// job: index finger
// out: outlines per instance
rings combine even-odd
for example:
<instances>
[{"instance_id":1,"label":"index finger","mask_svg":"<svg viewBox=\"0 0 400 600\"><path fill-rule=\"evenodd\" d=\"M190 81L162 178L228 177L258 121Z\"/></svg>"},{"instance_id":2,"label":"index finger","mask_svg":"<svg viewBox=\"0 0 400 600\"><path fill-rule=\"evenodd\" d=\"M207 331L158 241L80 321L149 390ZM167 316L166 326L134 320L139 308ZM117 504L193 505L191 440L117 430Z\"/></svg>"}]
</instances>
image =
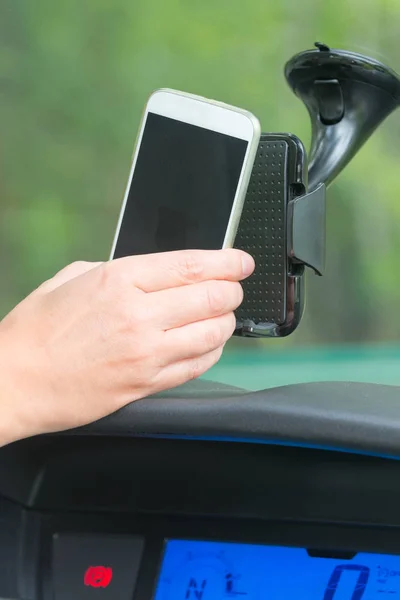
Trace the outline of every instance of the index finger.
<instances>
[{"instance_id":1,"label":"index finger","mask_svg":"<svg viewBox=\"0 0 400 600\"><path fill-rule=\"evenodd\" d=\"M243 251L236 249L226 249L222 250L187 250L126 257L113 260L114 267L124 271L128 280L136 287L145 292L154 292L210 280L217 280L240 281L251 275L255 267L254 259Z\"/></svg>"}]
</instances>

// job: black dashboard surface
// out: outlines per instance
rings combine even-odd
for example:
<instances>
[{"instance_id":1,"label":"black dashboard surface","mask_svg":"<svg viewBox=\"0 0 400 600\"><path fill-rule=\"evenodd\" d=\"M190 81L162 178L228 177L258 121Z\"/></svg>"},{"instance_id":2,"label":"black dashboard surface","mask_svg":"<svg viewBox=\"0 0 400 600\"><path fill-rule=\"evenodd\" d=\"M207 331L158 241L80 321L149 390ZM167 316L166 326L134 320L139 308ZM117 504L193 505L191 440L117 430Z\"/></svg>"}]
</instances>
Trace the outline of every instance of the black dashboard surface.
<instances>
[{"instance_id":1,"label":"black dashboard surface","mask_svg":"<svg viewBox=\"0 0 400 600\"><path fill-rule=\"evenodd\" d=\"M182 478L188 479L193 468L197 478L203 477L203 487L212 481L222 497L228 493L230 480L225 474L226 484L220 486L221 473L236 472L236 479L242 477L242 489L250 490L258 480L260 472L265 472L257 485L261 486L267 473L269 482L273 480L280 469L301 487L304 480L307 489L317 484L310 479L307 465L316 465L314 469L323 470L317 482L324 482L320 492L338 485L340 478L349 477L341 485L358 492L363 489L362 480L364 475L364 491L385 487L386 477L392 477L400 471L400 395L397 387L355 383L318 383L289 386L253 392L204 381L197 381L166 393L135 402L107 418L82 428L56 434L23 440L0 449L0 494L25 506L46 508L93 507L109 502L118 509L136 502L127 473L135 473L136 480L143 478L143 489L152 489L152 479L147 477L148 472L157 480L163 481L164 498L172 493L167 476L177 482ZM309 504L307 517L321 510ZM390 482L393 492L397 498L396 482ZM109 489L118 489L118 497L113 496ZM230 493L241 498L241 493L232 489ZM243 497L241 507L246 512L246 504ZM280 478L279 487L287 480Z\"/></svg>"},{"instance_id":2,"label":"black dashboard surface","mask_svg":"<svg viewBox=\"0 0 400 600\"><path fill-rule=\"evenodd\" d=\"M133 403L107 418L72 433L96 435L118 435L129 436L146 435L196 437L211 439L229 439L290 444L301 444L311 447L320 447L394 457L400 457L400 388L386 385L344 382L327 382L290 385L254 392L205 381L196 381L166 393Z\"/></svg>"}]
</instances>

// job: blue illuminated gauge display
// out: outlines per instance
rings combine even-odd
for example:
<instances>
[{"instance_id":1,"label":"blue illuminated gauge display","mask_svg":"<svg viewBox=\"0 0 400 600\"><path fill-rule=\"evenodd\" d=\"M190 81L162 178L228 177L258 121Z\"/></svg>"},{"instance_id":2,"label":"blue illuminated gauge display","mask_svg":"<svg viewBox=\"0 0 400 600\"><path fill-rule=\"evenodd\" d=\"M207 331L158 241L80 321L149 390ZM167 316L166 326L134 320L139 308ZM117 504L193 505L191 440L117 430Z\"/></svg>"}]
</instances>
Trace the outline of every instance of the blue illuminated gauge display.
<instances>
[{"instance_id":1,"label":"blue illuminated gauge display","mask_svg":"<svg viewBox=\"0 0 400 600\"><path fill-rule=\"evenodd\" d=\"M361 553L340 554L346 558L332 558L300 548L232 543L179 540L168 540L166 545L154 600L378 600L400 600L400 555Z\"/></svg>"}]
</instances>

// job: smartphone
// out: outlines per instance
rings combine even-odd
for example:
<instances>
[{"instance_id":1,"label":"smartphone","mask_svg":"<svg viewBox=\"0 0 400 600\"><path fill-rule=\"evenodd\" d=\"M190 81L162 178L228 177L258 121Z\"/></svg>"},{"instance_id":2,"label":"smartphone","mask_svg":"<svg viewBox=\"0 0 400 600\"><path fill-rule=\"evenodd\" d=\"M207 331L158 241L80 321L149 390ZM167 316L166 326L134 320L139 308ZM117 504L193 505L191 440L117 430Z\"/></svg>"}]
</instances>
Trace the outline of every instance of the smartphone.
<instances>
[{"instance_id":1,"label":"smartphone","mask_svg":"<svg viewBox=\"0 0 400 600\"><path fill-rule=\"evenodd\" d=\"M255 258L256 268L252 276L242 283L244 290L244 300L236 312L237 326L235 334L240 336L257 337L284 337L293 332L299 324L304 310L304 265L293 259L289 252L290 216L290 203L296 198L306 195L308 170L306 153L303 143L296 136L286 133L262 133L235 241L235 247L245 250Z\"/></svg>"},{"instance_id":2,"label":"smartphone","mask_svg":"<svg viewBox=\"0 0 400 600\"><path fill-rule=\"evenodd\" d=\"M132 164L111 252L111 259L131 255L136 255L187 249L219 249L233 246L261 133L259 122L251 113L222 103L174 90L162 89L153 93L148 100L142 119L135 147Z\"/></svg>"}]
</instances>

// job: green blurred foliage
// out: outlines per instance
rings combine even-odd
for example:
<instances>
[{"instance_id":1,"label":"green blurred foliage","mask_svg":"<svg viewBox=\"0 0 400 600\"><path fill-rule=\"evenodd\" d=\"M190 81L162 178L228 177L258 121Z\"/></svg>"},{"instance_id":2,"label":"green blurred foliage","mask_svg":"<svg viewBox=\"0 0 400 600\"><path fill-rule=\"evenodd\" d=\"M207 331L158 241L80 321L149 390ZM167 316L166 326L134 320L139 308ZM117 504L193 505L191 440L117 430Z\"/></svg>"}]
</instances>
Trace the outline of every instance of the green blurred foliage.
<instances>
[{"instance_id":1,"label":"green blurred foliage","mask_svg":"<svg viewBox=\"0 0 400 600\"><path fill-rule=\"evenodd\" d=\"M368 54L400 70L400 0L279 0L185 0L110 0L54 2L43 0L0 0L0 272L1 276L0 317L38 284L75 259L95 260L108 258L130 164L131 155L140 115L149 92L159 87L173 87L248 108L260 118L264 131L293 131L308 145L311 127L305 108L286 85L283 73L284 64L293 54L311 47L315 41ZM327 275L323 278L309 276L307 313L299 330L287 340L260 342L260 349L275 350L281 347L351 342L364 343L398 340L400 335L398 257L400 253L400 110L384 123L329 190ZM257 342L239 340L242 349Z\"/></svg>"}]
</instances>

